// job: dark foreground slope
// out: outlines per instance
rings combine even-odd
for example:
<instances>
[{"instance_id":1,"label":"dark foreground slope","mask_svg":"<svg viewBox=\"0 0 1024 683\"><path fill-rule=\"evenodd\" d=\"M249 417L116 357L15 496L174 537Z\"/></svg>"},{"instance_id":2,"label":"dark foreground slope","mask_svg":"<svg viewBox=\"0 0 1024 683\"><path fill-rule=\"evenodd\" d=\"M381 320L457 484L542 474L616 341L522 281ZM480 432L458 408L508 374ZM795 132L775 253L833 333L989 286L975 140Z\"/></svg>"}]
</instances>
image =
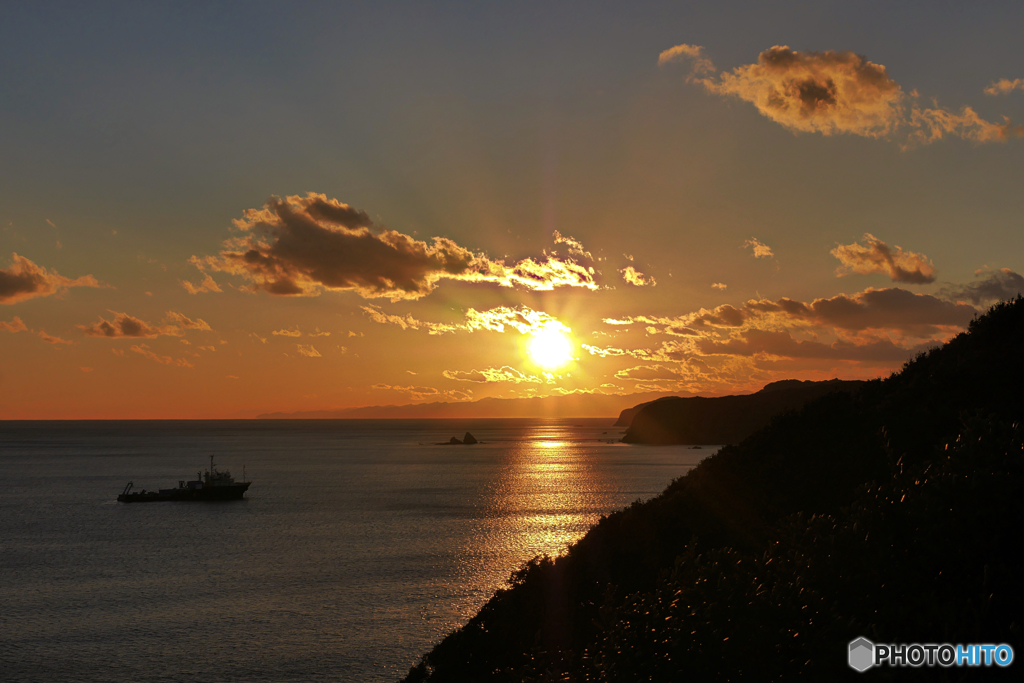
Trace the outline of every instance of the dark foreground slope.
<instances>
[{"instance_id":1,"label":"dark foreground slope","mask_svg":"<svg viewBox=\"0 0 1024 683\"><path fill-rule=\"evenodd\" d=\"M787 411L799 408L810 401L837 391L856 391L864 383L860 381L843 381L837 379L820 382L785 380L769 384L755 394L718 397L667 397L638 406L622 441L630 443L685 444L731 444L738 443L769 423L772 418Z\"/></svg>"},{"instance_id":2,"label":"dark foreground slope","mask_svg":"<svg viewBox=\"0 0 1024 683\"><path fill-rule=\"evenodd\" d=\"M855 394L833 393L781 417L741 444L724 449L672 484L661 496L604 518L563 557L536 559L512 576L509 588L498 592L465 627L450 635L410 671L406 681L536 681L831 680L854 675L846 663L846 643L861 635L877 642L1008 643L1024 655L1024 607L1022 530L1024 526L1024 301L1019 299L996 307L946 346L919 357L889 379L870 382ZM972 674L1014 674L1024 663L1016 661L1007 671L921 668L898 671L900 678L959 680ZM888 680L895 670L866 672Z\"/></svg>"}]
</instances>

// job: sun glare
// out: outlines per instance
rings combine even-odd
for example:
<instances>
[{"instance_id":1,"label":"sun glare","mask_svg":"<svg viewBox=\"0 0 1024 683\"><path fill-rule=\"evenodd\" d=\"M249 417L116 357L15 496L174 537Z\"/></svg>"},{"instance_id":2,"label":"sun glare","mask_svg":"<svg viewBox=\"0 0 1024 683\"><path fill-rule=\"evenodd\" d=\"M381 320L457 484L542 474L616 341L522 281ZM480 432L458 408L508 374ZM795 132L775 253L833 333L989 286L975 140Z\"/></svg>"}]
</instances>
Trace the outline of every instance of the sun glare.
<instances>
[{"instance_id":1,"label":"sun glare","mask_svg":"<svg viewBox=\"0 0 1024 683\"><path fill-rule=\"evenodd\" d=\"M535 364L546 370L555 370L569 363L573 360L573 343L565 332L552 327L535 332L528 345L528 352L531 359Z\"/></svg>"}]
</instances>

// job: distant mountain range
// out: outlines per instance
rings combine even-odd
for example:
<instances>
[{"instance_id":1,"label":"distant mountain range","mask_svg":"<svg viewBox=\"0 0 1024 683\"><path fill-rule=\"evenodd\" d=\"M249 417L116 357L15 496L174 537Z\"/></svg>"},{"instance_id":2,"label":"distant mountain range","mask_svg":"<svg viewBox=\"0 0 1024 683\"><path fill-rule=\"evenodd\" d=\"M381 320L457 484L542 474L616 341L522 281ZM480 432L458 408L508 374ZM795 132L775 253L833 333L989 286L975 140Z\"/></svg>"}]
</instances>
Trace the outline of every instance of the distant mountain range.
<instances>
[{"instance_id":1,"label":"distant mountain range","mask_svg":"<svg viewBox=\"0 0 1024 683\"><path fill-rule=\"evenodd\" d=\"M575 417L612 418L631 406L678 394L665 392L646 392L623 395L576 394L561 396L510 399L486 398L471 402L436 402L419 404L375 406L330 410L304 411L288 413L278 412L259 414L257 419L403 419L494 418Z\"/></svg>"}]
</instances>

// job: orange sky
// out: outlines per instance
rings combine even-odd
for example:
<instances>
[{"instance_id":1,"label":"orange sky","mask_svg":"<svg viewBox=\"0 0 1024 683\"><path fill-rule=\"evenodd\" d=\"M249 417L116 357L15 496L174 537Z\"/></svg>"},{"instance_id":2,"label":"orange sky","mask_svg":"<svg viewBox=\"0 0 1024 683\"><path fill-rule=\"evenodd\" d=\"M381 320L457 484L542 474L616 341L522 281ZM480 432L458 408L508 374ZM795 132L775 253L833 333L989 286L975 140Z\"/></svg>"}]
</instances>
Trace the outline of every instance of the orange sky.
<instances>
[{"instance_id":1,"label":"orange sky","mask_svg":"<svg viewBox=\"0 0 1024 683\"><path fill-rule=\"evenodd\" d=\"M1 87L7 150L0 162L0 418L222 418L359 406L591 393L751 391L777 379L869 378L889 374L914 353L956 335L979 310L1024 288L1020 234L1024 75L1024 56L1003 9L986 11L966 22L949 12L934 19L962 37L964 59L952 76L938 66L944 47L926 31L871 28L824 11L791 30L770 19L730 32L712 9L659 9L629 17L608 8L573 15L533 7L394 20L366 8L358 18L331 14L315 28L255 12L238 19L253 42L241 41L231 15L169 17L141 8L125 18L134 31L113 33L100 15L43 22L31 9L18 10L5 30L7 57L22 64ZM602 39L623 26L619 42Z\"/></svg>"}]
</instances>

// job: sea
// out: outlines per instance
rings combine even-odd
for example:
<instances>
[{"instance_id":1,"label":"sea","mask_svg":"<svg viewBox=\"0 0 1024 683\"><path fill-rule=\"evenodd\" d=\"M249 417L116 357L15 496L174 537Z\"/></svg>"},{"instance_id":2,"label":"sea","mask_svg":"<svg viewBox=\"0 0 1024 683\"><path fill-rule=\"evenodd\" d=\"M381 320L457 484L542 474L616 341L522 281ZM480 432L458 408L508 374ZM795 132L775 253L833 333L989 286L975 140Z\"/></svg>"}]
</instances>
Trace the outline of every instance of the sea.
<instances>
[{"instance_id":1,"label":"sea","mask_svg":"<svg viewBox=\"0 0 1024 683\"><path fill-rule=\"evenodd\" d=\"M439 639L466 622L523 563L540 554L559 555L604 515L655 495L715 450L622 444L613 419L489 420L309 420L0 422L0 679L7 681L359 681L398 681ZM123 504L115 499L130 480L136 491L173 487L208 467L211 453L218 468L253 482L243 502ZM469 446L441 445L468 430L482 443Z\"/></svg>"}]
</instances>

